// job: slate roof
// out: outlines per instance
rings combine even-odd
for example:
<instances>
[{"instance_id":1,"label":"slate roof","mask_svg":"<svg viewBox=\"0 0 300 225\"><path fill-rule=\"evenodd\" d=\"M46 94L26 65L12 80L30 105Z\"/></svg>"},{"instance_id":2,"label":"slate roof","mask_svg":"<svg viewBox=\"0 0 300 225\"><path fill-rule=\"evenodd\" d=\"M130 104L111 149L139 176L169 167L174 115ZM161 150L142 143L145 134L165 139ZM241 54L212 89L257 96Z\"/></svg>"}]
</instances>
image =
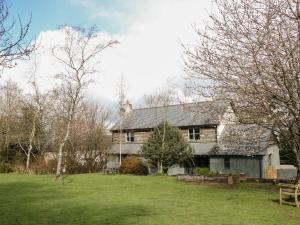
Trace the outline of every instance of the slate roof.
<instances>
[{"instance_id":1,"label":"slate roof","mask_svg":"<svg viewBox=\"0 0 300 225\"><path fill-rule=\"evenodd\" d=\"M241 155L245 156L266 155L267 149L270 145L270 141L272 137L271 130L254 124L226 124L219 138L217 143L214 147L209 153L211 155Z\"/></svg>"},{"instance_id":2,"label":"slate roof","mask_svg":"<svg viewBox=\"0 0 300 225\"><path fill-rule=\"evenodd\" d=\"M138 154L141 148L142 144L138 143L123 143L122 146L122 154ZM120 148L119 144L113 144L110 149L109 152L109 153L114 154L119 154L119 146Z\"/></svg>"},{"instance_id":3,"label":"slate roof","mask_svg":"<svg viewBox=\"0 0 300 225\"><path fill-rule=\"evenodd\" d=\"M190 143L191 147L192 146L194 153L194 155L208 155L210 151L212 151L215 146L216 143L199 143L193 142L195 143Z\"/></svg>"},{"instance_id":4,"label":"slate roof","mask_svg":"<svg viewBox=\"0 0 300 225\"><path fill-rule=\"evenodd\" d=\"M227 105L222 102L214 101L206 101L197 103L176 105L172 105L164 107L158 107L137 109L133 109L129 114L123 121L122 126L124 130L129 129L149 129L153 128L166 119L170 125L178 127L194 126L207 125L214 125L219 124L221 118L227 109ZM111 129L113 131L119 129L119 120Z\"/></svg>"}]
</instances>

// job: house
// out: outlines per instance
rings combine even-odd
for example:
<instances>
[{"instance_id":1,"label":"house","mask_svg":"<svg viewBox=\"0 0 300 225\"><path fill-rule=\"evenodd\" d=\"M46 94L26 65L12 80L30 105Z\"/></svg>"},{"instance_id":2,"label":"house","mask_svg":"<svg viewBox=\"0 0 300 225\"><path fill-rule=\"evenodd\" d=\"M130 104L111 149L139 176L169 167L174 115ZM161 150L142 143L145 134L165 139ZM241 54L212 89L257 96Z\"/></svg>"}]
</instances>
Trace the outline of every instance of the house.
<instances>
[{"instance_id":1,"label":"house","mask_svg":"<svg viewBox=\"0 0 300 225\"><path fill-rule=\"evenodd\" d=\"M154 127L165 120L171 125L177 127L181 130L183 135L193 148L194 152L194 160L195 167L207 167L212 171L217 171L223 173L245 173L248 177L259 178L276 178L276 172L279 166L279 151L277 146L272 140L272 134L270 130L253 124L244 125L237 122L231 108L222 102L214 101L208 101L195 104L169 105L171 106L135 109L127 102L124 106L125 118L121 121L117 122L111 129L112 135L112 145L109 154L108 167L115 167L119 166L120 154L123 159L128 155L138 155L143 143L150 135ZM122 127L122 133L120 133L120 124Z\"/></svg>"}]
</instances>

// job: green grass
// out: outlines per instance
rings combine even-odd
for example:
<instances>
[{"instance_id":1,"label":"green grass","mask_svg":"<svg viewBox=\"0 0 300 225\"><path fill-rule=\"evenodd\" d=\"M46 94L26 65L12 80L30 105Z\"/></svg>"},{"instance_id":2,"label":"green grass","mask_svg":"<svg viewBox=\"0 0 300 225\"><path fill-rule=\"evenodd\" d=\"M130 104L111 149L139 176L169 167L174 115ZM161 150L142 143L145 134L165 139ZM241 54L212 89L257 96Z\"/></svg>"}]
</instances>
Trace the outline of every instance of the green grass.
<instances>
[{"instance_id":1,"label":"green grass","mask_svg":"<svg viewBox=\"0 0 300 225\"><path fill-rule=\"evenodd\" d=\"M68 176L64 185L56 183L52 176L31 176L12 174L1 174L0 179L0 225L41 225L45 224L94 225L130 225L134 224L149 225L160 225L225 224L252 225L278 224L282 225L295 224L300 224L300 209L290 206L279 206L276 187L269 184L243 184L233 188L203 186L194 184L178 183L175 178L162 176L151 176L145 177L91 174Z\"/></svg>"}]
</instances>

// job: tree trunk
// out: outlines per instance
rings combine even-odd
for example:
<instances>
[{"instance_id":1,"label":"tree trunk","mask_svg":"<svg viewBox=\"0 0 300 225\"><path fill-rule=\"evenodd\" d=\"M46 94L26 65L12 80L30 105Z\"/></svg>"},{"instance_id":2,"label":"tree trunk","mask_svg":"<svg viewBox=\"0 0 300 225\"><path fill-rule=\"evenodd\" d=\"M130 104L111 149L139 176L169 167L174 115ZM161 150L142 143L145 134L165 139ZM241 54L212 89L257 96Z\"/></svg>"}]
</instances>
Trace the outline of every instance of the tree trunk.
<instances>
[{"instance_id":1,"label":"tree trunk","mask_svg":"<svg viewBox=\"0 0 300 225\"><path fill-rule=\"evenodd\" d=\"M10 161L9 160L9 141L10 127L8 119L6 121L6 129L5 140L6 156L6 162Z\"/></svg>"},{"instance_id":2,"label":"tree trunk","mask_svg":"<svg viewBox=\"0 0 300 225\"><path fill-rule=\"evenodd\" d=\"M160 170L160 161L158 159L157 164L157 171L159 174Z\"/></svg>"},{"instance_id":3,"label":"tree trunk","mask_svg":"<svg viewBox=\"0 0 300 225\"><path fill-rule=\"evenodd\" d=\"M62 167L63 153L63 149L66 142L68 140L70 128L71 122L71 120L69 120L67 126L65 135L61 143L60 144L58 154L57 170L56 173L56 179L60 178L61 180L62 176Z\"/></svg>"},{"instance_id":4,"label":"tree trunk","mask_svg":"<svg viewBox=\"0 0 300 225\"><path fill-rule=\"evenodd\" d=\"M28 149L27 157L26 164L26 170L29 174L30 160L31 153L32 147L32 145L30 145Z\"/></svg>"},{"instance_id":5,"label":"tree trunk","mask_svg":"<svg viewBox=\"0 0 300 225\"><path fill-rule=\"evenodd\" d=\"M159 169L159 173L161 173L162 175L163 171L163 163L162 163L164 151L165 143L166 127L166 120L165 118L163 125L163 129L162 144L162 159L160 160Z\"/></svg>"},{"instance_id":6,"label":"tree trunk","mask_svg":"<svg viewBox=\"0 0 300 225\"><path fill-rule=\"evenodd\" d=\"M33 146L32 145L35 134L36 128L36 120L38 115L38 111L37 113L36 111L34 116L32 129L29 139L29 145L27 155L26 167L26 171L29 172L30 163L30 159Z\"/></svg>"}]
</instances>

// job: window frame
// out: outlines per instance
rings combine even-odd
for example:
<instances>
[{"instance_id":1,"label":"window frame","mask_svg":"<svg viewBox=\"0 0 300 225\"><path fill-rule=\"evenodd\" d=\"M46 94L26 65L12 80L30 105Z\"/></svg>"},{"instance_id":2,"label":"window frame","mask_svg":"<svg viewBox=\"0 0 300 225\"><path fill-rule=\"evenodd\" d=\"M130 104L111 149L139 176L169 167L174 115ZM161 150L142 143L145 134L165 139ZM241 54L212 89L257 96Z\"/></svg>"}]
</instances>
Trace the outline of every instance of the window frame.
<instances>
[{"instance_id":1,"label":"window frame","mask_svg":"<svg viewBox=\"0 0 300 225\"><path fill-rule=\"evenodd\" d=\"M134 136L134 132L132 131L127 131L126 134L126 142L129 143L134 142L134 138L135 140Z\"/></svg>"},{"instance_id":2,"label":"window frame","mask_svg":"<svg viewBox=\"0 0 300 225\"><path fill-rule=\"evenodd\" d=\"M200 127L191 127L189 128L188 129L188 133L189 141L199 141L200 139ZM198 138L196 138L196 135L198 135ZM195 131L198 130L198 132ZM192 139L191 137L192 135Z\"/></svg>"}]
</instances>

